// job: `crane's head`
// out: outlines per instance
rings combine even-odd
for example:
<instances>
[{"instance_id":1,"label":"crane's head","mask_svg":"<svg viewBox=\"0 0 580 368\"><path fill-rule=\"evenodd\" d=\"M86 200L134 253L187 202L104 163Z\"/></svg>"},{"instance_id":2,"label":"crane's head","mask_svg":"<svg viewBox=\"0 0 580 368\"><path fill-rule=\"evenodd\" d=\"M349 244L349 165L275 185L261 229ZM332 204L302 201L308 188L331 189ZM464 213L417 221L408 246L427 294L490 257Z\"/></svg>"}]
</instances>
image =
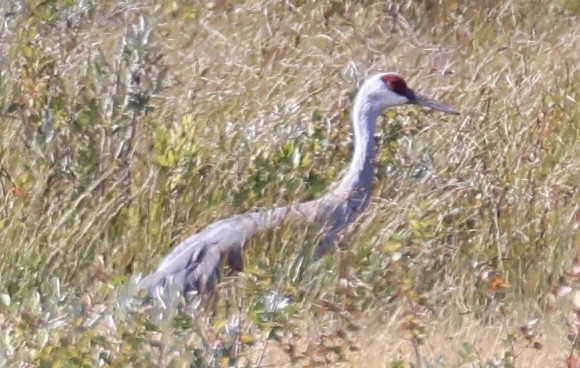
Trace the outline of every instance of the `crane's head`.
<instances>
[{"instance_id":1,"label":"crane's head","mask_svg":"<svg viewBox=\"0 0 580 368\"><path fill-rule=\"evenodd\" d=\"M397 74L393 73L382 73L371 77L362 85L360 94L364 95L370 100L369 102L377 108L379 113L390 107L408 104L414 104L428 107L440 111L451 114L459 114L459 112L445 104L431 99L421 95L409 88L403 78Z\"/></svg>"}]
</instances>

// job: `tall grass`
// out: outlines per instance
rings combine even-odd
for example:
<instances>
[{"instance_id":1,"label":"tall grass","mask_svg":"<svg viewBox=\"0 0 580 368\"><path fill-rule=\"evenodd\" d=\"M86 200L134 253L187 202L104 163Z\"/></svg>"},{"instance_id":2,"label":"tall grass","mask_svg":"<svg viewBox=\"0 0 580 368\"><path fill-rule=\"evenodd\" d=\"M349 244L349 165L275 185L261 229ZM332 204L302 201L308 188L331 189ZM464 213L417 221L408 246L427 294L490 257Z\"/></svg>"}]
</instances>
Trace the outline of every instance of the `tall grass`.
<instances>
[{"instance_id":1,"label":"tall grass","mask_svg":"<svg viewBox=\"0 0 580 368\"><path fill-rule=\"evenodd\" d=\"M78 2L54 0L0 6L0 190L2 194L0 226L0 362L4 365L73 366L239 366L343 364L379 366L485 366L577 366L574 342L579 305L577 288L580 205L579 9L574 1L518 0L467 2L448 0L376 2L372 1L201 1ZM178 297L167 305L143 306L135 289L135 275L151 271L172 246L210 222L242 211L310 199L323 193L347 165L352 147L349 113L359 83L375 71L398 71L418 90L458 106L462 113L459 119L412 107L391 110L379 121L376 187L371 207L332 253L318 262L301 264L301 250L314 244L313 232L291 224L257 237L248 245L244 273L223 279L219 301L185 304Z\"/></svg>"}]
</instances>

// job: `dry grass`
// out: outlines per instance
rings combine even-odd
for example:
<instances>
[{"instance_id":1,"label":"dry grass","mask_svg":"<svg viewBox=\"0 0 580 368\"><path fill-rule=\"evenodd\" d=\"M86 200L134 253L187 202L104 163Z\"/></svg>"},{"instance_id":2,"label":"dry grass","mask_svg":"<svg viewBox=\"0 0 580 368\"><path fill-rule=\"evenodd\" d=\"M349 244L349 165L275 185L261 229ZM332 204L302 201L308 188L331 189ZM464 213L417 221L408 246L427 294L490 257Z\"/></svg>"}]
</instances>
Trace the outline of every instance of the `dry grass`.
<instances>
[{"instance_id":1,"label":"dry grass","mask_svg":"<svg viewBox=\"0 0 580 368\"><path fill-rule=\"evenodd\" d=\"M459 327L455 323L450 325L445 322L435 322L428 328L428 336L421 348L422 359L438 367L460 367L469 366L470 362L474 366L493 366L492 361L498 366L503 366L504 353L512 350L505 338L514 332L499 324L493 325L484 325L467 317ZM345 361L333 364L339 367L388 367L390 362L397 360L408 363L416 363L416 356L408 334L400 329L397 323L376 325L376 319L372 318L364 322L368 327L366 332L357 336L356 342L362 347L362 351L349 352ZM520 367L552 367L565 366L565 361L569 353L565 347L569 343L562 335L561 326L548 326L542 326L542 337L543 347L540 351L524 344L517 344L515 366ZM264 366L285 367L291 366L286 353L273 347L264 362Z\"/></svg>"},{"instance_id":2,"label":"dry grass","mask_svg":"<svg viewBox=\"0 0 580 368\"><path fill-rule=\"evenodd\" d=\"M178 366L191 362L200 366L291 364L303 365L416 366L417 350L424 366L481 366L498 356L497 366L538 367L564 365L573 345L567 338L580 307L576 289L580 267L574 259L580 240L580 134L578 5L573 1L483 1L467 4L454 0L325 2L251 0L246 2L112 1L75 3L61 0L0 7L0 121L1 261L0 266L0 329L4 345L0 364ZM144 311L133 298L133 274L150 271L178 240L215 220L241 211L316 197L340 174L350 155L349 109L359 81L375 71L398 71L417 89L461 108L461 118L451 118L409 107L387 113L379 126L380 157L375 195L369 211L335 253L303 270L295 265L300 249L314 240L291 225L260 237L251 244L244 274L224 283L215 316L181 307ZM282 311L269 312L264 296L274 293L290 298ZM541 320L531 334L519 328L533 319Z\"/></svg>"}]
</instances>

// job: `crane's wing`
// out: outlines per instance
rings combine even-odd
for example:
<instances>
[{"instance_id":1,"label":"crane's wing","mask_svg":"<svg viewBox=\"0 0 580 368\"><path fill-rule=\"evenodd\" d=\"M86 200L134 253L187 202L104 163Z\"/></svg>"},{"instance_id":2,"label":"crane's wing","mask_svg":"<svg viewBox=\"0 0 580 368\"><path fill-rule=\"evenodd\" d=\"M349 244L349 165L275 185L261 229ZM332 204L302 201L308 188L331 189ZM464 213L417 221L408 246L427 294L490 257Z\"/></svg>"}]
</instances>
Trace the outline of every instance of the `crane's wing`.
<instances>
[{"instance_id":1,"label":"crane's wing","mask_svg":"<svg viewBox=\"0 0 580 368\"><path fill-rule=\"evenodd\" d=\"M334 242L339 231L349 223L348 219L351 209L345 205L337 206L329 198L299 204L289 207L281 207L266 211L249 213L238 215L213 223L198 233L190 237L177 246L162 260L156 271L145 277L138 283L138 287L148 289L150 293L155 295L157 288L165 289L170 282L186 293L194 290L198 291L211 290L219 272L222 256L227 255L230 266L237 270L241 269L242 250L247 241L257 232L276 227L289 217L311 222L318 218L319 223L328 233L316 252L319 257L326 252Z\"/></svg>"},{"instance_id":2,"label":"crane's wing","mask_svg":"<svg viewBox=\"0 0 580 368\"><path fill-rule=\"evenodd\" d=\"M144 278L138 283L138 287L149 290L152 294L157 287L164 288L171 282L186 293L190 291L211 289L214 281L219 272L222 256L227 255L232 267L236 269L241 268L241 255L244 244L255 232L263 227L264 217L262 213L250 213L239 215L211 224L200 232L189 237L176 247L164 258L155 271Z\"/></svg>"}]
</instances>

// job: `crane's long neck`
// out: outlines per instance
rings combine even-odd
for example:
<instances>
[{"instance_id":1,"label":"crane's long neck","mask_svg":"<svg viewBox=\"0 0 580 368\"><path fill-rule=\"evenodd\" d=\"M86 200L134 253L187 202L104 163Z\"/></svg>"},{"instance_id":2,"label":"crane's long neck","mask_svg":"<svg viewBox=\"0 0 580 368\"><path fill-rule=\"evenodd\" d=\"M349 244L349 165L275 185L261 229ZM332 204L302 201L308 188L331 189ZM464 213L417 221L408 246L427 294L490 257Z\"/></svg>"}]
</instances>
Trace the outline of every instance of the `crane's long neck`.
<instances>
[{"instance_id":1,"label":"crane's long neck","mask_svg":"<svg viewBox=\"0 0 580 368\"><path fill-rule=\"evenodd\" d=\"M367 95L359 92L354 104L352 115L352 119L354 134L354 152L347 172L337 185L324 196L309 202L299 203L286 207L280 207L265 212L268 216L268 221L257 225L267 227L278 224L288 215L288 211L292 214L297 215L302 218L332 218L339 221L335 224L343 226L351 222L369 202L374 175L375 151L374 137L376 121L379 114L373 107Z\"/></svg>"},{"instance_id":2,"label":"crane's long neck","mask_svg":"<svg viewBox=\"0 0 580 368\"><path fill-rule=\"evenodd\" d=\"M364 191L368 196L372 187L373 175L376 154L375 150L374 137L376 121L378 115L377 111L373 109L368 97L364 94L359 94L354 105L352 115L354 135L354 151L350 165L346 174L333 192L344 194L348 194L355 190L360 191Z\"/></svg>"},{"instance_id":3,"label":"crane's long neck","mask_svg":"<svg viewBox=\"0 0 580 368\"><path fill-rule=\"evenodd\" d=\"M257 218L252 218L258 229L276 226L284 220L288 215L306 219L331 220L332 228L328 231L334 235L328 237L319 247L317 251L322 255L333 243L336 232L343 228L354 220L357 215L366 207L370 199L374 175L375 151L374 137L376 120L379 114L372 106L367 95L359 92L353 108L352 116L354 133L354 153L348 170L337 186L324 196L312 201L296 204L286 207L280 207L265 212L251 214Z\"/></svg>"}]
</instances>

